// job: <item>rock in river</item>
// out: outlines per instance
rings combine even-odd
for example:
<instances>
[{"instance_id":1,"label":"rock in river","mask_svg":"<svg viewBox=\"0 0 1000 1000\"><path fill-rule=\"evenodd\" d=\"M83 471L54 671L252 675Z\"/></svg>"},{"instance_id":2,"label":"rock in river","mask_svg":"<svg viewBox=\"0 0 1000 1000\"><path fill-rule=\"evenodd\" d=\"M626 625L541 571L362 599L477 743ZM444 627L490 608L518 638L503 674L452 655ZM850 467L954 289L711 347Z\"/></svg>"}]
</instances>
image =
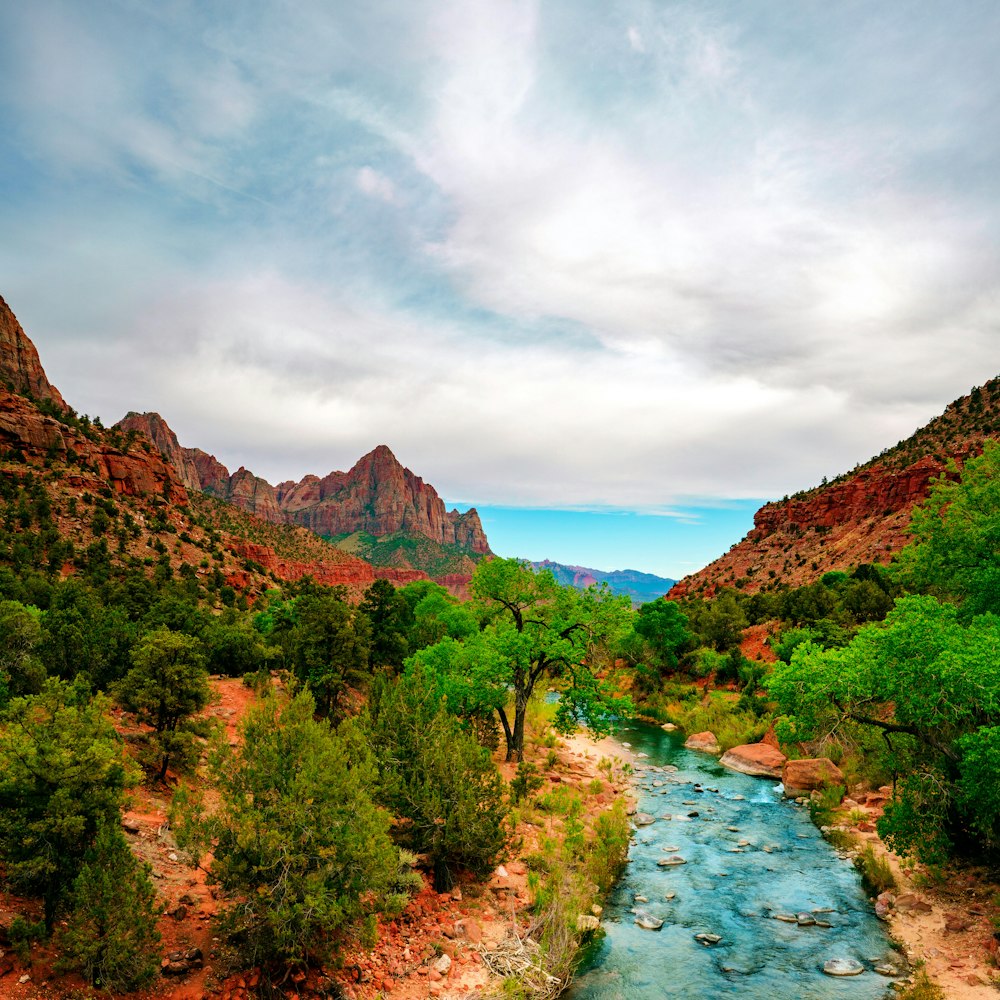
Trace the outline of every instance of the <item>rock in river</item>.
<instances>
[{"instance_id":1,"label":"rock in river","mask_svg":"<svg viewBox=\"0 0 1000 1000\"><path fill-rule=\"evenodd\" d=\"M637 827L642 827L650 825L655 822L655 817L646 813L638 813L634 816L633 821Z\"/></svg>"},{"instance_id":2,"label":"rock in river","mask_svg":"<svg viewBox=\"0 0 1000 1000\"><path fill-rule=\"evenodd\" d=\"M709 753L721 753L721 748L715 735L710 731L705 731L700 733L694 734L687 739L684 745L688 749L698 750Z\"/></svg>"},{"instance_id":3,"label":"rock in river","mask_svg":"<svg viewBox=\"0 0 1000 1000\"><path fill-rule=\"evenodd\" d=\"M635 924L643 929L657 931L662 928L664 921L645 912L641 911L636 914L635 920Z\"/></svg>"},{"instance_id":4,"label":"rock in river","mask_svg":"<svg viewBox=\"0 0 1000 1000\"><path fill-rule=\"evenodd\" d=\"M860 975L864 970L863 964L853 959L845 959L839 958L829 960L823 964L823 972L828 975L842 977Z\"/></svg>"},{"instance_id":5,"label":"rock in river","mask_svg":"<svg viewBox=\"0 0 1000 1000\"><path fill-rule=\"evenodd\" d=\"M719 762L724 766L748 775L780 779L782 775L782 768L786 760L785 755L768 744L758 743L734 747L725 753Z\"/></svg>"}]
</instances>

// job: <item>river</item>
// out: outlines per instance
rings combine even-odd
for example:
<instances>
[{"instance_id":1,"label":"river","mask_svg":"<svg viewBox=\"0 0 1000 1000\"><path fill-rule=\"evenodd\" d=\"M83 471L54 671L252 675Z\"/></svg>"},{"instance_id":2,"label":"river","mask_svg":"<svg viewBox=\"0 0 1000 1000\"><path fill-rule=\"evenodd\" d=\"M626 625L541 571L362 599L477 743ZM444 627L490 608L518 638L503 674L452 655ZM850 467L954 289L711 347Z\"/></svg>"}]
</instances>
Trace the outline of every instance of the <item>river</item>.
<instances>
[{"instance_id":1,"label":"river","mask_svg":"<svg viewBox=\"0 0 1000 1000\"><path fill-rule=\"evenodd\" d=\"M749 1000L872 1000L890 995L888 980L872 970L874 965L887 959L900 963L864 894L854 865L838 857L812 823L807 810L781 798L774 781L748 777L721 767L713 756L684 749L681 736L636 721L621 728L617 737L639 755L636 788L640 812L656 817L655 823L636 829L628 865L602 916L606 936L587 962L569 995L574 1000L641 1000L666 997L687 1000L733 997ZM823 963L834 957L862 962L865 972L848 978L833 978L822 973ZM665 922L659 931L644 930L635 925L636 909ZM828 927L782 922L778 915L808 914ZM675 854L687 862L664 868L656 863ZM701 932L721 937L717 943L701 943L694 937Z\"/></svg>"}]
</instances>

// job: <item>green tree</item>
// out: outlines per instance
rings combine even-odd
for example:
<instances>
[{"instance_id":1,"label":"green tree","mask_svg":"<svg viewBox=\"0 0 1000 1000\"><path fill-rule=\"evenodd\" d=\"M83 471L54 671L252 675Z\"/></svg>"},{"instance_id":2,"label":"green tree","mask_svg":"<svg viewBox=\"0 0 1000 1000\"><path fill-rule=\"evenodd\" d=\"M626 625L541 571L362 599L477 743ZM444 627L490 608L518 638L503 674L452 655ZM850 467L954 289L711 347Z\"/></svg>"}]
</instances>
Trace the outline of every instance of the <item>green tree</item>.
<instances>
[{"instance_id":1,"label":"green tree","mask_svg":"<svg viewBox=\"0 0 1000 1000\"><path fill-rule=\"evenodd\" d=\"M606 590L589 589L583 592L559 586L550 572L535 573L528 564L515 559L495 559L479 563L469 586L484 627L479 642L490 654L471 666L473 683L496 692L508 692L513 699L513 721L509 718L506 707L498 703L497 712L506 738L507 760L523 760L525 710L536 685L543 677L560 680L563 693L554 723L560 731L571 732L582 719L595 734L608 733L617 717L633 710L630 701L615 697L609 686L596 675L601 655L617 645L630 626L633 614L628 597L615 597Z\"/></svg>"},{"instance_id":2,"label":"green tree","mask_svg":"<svg viewBox=\"0 0 1000 1000\"><path fill-rule=\"evenodd\" d=\"M131 992L148 984L159 970L159 960L155 950L161 938L156 928L156 893L149 878L151 867L136 860L118 825L101 821L93 845L84 856L82 867L74 882L69 902L72 908L67 920L57 935L61 968L78 970L93 986L115 992Z\"/></svg>"},{"instance_id":3,"label":"green tree","mask_svg":"<svg viewBox=\"0 0 1000 1000\"><path fill-rule=\"evenodd\" d=\"M651 648L662 671L676 670L678 663L678 655L689 643L692 637L688 627L688 620L675 602L662 599L642 604L636 616L634 627L635 632L642 637Z\"/></svg>"},{"instance_id":4,"label":"green tree","mask_svg":"<svg viewBox=\"0 0 1000 1000\"><path fill-rule=\"evenodd\" d=\"M0 709L13 696L39 693L45 678L45 669L34 654L41 640L42 634L39 609L26 607L17 601L2 600L0 604Z\"/></svg>"},{"instance_id":5,"label":"green tree","mask_svg":"<svg viewBox=\"0 0 1000 1000\"><path fill-rule=\"evenodd\" d=\"M172 817L180 844L191 852L194 864L208 848L212 849L211 877L237 899L222 914L222 929L238 944L247 963L304 963L313 958L328 959L346 935L374 930L374 914L384 904L398 874L399 856L389 837L390 816L370 799L378 777L370 753L351 721L334 733L326 721L314 719L315 703L306 690L282 708L272 696L251 709L241 726L238 750L220 743L209 758L209 776L219 804L210 812L201 798L183 788L176 795Z\"/></svg>"},{"instance_id":6,"label":"green tree","mask_svg":"<svg viewBox=\"0 0 1000 1000\"><path fill-rule=\"evenodd\" d=\"M370 632L369 655L368 663L371 670L381 666L401 667L409 649L407 636L413 624L413 614L407 601L388 580L379 577L366 590L358 610L368 618Z\"/></svg>"},{"instance_id":7,"label":"green tree","mask_svg":"<svg viewBox=\"0 0 1000 1000\"><path fill-rule=\"evenodd\" d=\"M133 652L134 666L114 688L114 697L125 709L136 714L139 720L153 727L152 742L158 758L157 780L164 781L171 759L177 759L186 764L192 747L192 734L187 724L192 716L203 709L209 702L211 694L201 640L160 626L142 639Z\"/></svg>"},{"instance_id":8,"label":"green tree","mask_svg":"<svg viewBox=\"0 0 1000 1000\"><path fill-rule=\"evenodd\" d=\"M1000 642L1000 618L988 614L963 623L955 606L942 604L928 595L901 598L883 624L865 625L847 647L824 650L808 642L796 648L789 664L779 664L767 683L771 694L786 717L779 729L781 740L848 739L853 728L878 732L883 739L874 744L886 770L899 775L898 799L888 805L878 828L893 848L915 852L924 859L939 861L955 846L967 845L973 840L992 848L1000 845L1000 796L992 763L1000 758L1000 676L995 664Z\"/></svg>"},{"instance_id":9,"label":"green tree","mask_svg":"<svg viewBox=\"0 0 1000 1000\"><path fill-rule=\"evenodd\" d=\"M12 887L43 896L46 926L50 929L101 823L118 823L124 790L136 783L137 774L123 751L122 743L106 716L108 702L102 695L90 700L80 687L50 678L40 695L13 699L0 721L0 858Z\"/></svg>"},{"instance_id":10,"label":"green tree","mask_svg":"<svg viewBox=\"0 0 1000 1000\"><path fill-rule=\"evenodd\" d=\"M363 686L370 676L368 668L370 632L367 617L332 591L307 593L296 600L296 624L289 637L295 674L303 682L309 685L321 714L336 719L342 715L342 699L349 688Z\"/></svg>"},{"instance_id":11,"label":"green tree","mask_svg":"<svg viewBox=\"0 0 1000 1000\"><path fill-rule=\"evenodd\" d=\"M417 667L398 680L377 679L363 721L380 768L380 797L385 805L405 820L402 829L414 850L427 855L433 868L436 891L443 891L451 887L455 870L468 870L479 878L492 871L506 850L510 834L505 783L488 753L437 696L434 679Z\"/></svg>"},{"instance_id":12,"label":"green tree","mask_svg":"<svg viewBox=\"0 0 1000 1000\"><path fill-rule=\"evenodd\" d=\"M914 510L910 529L915 541L900 556L900 577L912 587L954 597L962 601L962 616L969 617L987 612L1000 613L1000 441L986 441L982 455L966 462L960 479L944 477L935 482L926 501Z\"/></svg>"}]
</instances>

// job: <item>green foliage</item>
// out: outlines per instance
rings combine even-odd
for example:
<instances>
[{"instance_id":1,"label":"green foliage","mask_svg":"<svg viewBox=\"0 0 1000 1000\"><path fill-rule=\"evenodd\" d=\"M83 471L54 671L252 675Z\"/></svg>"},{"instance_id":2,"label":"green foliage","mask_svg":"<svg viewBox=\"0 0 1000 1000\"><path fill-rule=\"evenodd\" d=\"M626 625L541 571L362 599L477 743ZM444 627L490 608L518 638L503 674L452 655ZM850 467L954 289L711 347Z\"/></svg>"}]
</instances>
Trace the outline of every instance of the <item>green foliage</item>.
<instances>
[{"instance_id":1,"label":"green foliage","mask_svg":"<svg viewBox=\"0 0 1000 1000\"><path fill-rule=\"evenodd\" d=\"M348 688L364 686L370 676L369 667L370 628L367 617L359 610L351 607L336 592L329 590L305 594L296 600L296 624L288 636L292 662L296 677L309 686L321 714L338 720L345 713L344 698Z\"/></svg>"},{"instance_id":2,"label":"green foliage","mask_svg":"<svg viewBox=\"0 0 1000 1000\"><path fill-rule=\"evenodd\" d=\"M114 689L115 699L127 710L135 713L138 719L153 726L151 741L155 750L159 769L158 780L164 780L170 761L190 764L192 734L187 721L208 704L211 694L204 662L203 647L199 639L160 627L144 637L133 652L134 666Z\"/></svg>"},{"instance_id":3,"label":"green foliage","mask_svg":"<svg viewBox=\"0 0 1000 1000\"><path fill-rule=\"evenodd\" d=\"M963 617L967 618L988 612L1000 614L1000 442L985 441L983 454L966 462L959 481L943 477L934 484L926 502L914 510L911 528L915 543L905 550L900 561L900 576L910 586L957 597L962 601Z\"/></svg>"},{"instance_id":4,"label":"green foliage","mask_svg":"<svg viewBox=\"0 0 1000 1000\"><path fill-rule=\"evenodd\" d=\"M516 776L510 781L510 789L512 798L515 803L520 802L529 797L542 787L544 780L538 773L537 765L522 760L518 765Z\"/></svg>"},{"instance_id":5,"label":"green foliage","mask_svg":"<svg viewBox=\"0 0 1000 1000\"><path fill-rule=\"evenodd\" d=\"M1000 645L1000 619L983 615L963 624L957 609L926 596L899 599L884 625L864 625L850 645L842 649L822 650L809 642L797 647L790 664L779 664L769 680L770 692L788 718L779 734L783 738L820 739L843 725L869 727L883 732L883 754L890 769L902 775L896 801L887 808L879 828L895 848L914 851L925 860L936 860L958 839L974 834L987 848L1000 844L1000 798L988 776L996 759L995 728L1000 721L1000 672L996 668L996 652Z\"/></svg>"},{"instance_id":6,"label":"green foliage","mask_svg":"<svg viewBox=\"0 0 1000 1000\"><path fill-rule=\"evenodd\" d=\"M678 655L690 642L692 637L688 627L688 620L675 602L662 599L643 604L639 607L634 626L634 632L646 642L661 672L670 672L676 669L678 662Z\"/></svg>"},{"instance_id":7,"label":"green foliage","mask_svg":"<svg viewBox=\"0 0 1000 1000\"><path fill-rule=\"evenodd\" d=\"M369 668L374 669L380 666L401 667L409 649L407 636L413 624L413 613L405 598L399 594L389 581L379 577L366 591L358 610L367 617L370 631L369 658Z\"/></svg>"},{"instance_id":8,"label":"green foliage","mask_svg":"<svg viewBox=\"0 0 1000 1000\"><path fill-rule=\"evenodd\" d=\"M93 845L84 856L82 867L74 882L70 900L72 908L67 920L57 935L61 968L78 970L93 986L115 992L130 992L148 984L158 972L159 962L155 949L160 939L156 926L156 893L149 879L150 866L137 862L118 826L103 822L98 829Z\"/></svg>"},{"instance_id":9,"label":"green foliage","mask_svg":"<svg viewBox=\"0 0 1000 1000\"><path fill-rule=\"evenodd\" d=\"M504 707L496 708L507 740L507 760L523 760L525 711L536 683L544 676L561 681L562 693L554 724L558 732L572 732L582 720L596 736L609 732L618 717L634 711L629 700L615 697L609 685L598 677L595 667L622 639L631 624L632 612L628 598L612 596L607 590L590 589L583 592L558 585L550 572L535 573L528 564L512 559L495 559L479 564L470 585L483 629L479 636L481 650L490 654L477 659L469 676L475 685L491 688L497 695L510 690L514 703L513 726Z\"/></svg>"},{"instance_id":10,"label":"green foliage","mask_svg":"<svg viewBox=\"0 0 1000 1000\"><path fill-rule=\"evenodd\" d=\"M870 894L876 895L896 888L896 881L889 864L885 856L876 855L873 845L867 843L858 856L855 862L861 874L863 883Z\"/></svg>"},{"instance_id":11,"label":"green foliage","mask_svg":"<svg viewBox=\"0 0 1000 1000\"><path fill-rule=\"evenodd\" d=\"M376 683L363 722L379 765L381 779L379 795L382 802L405 821L403 831L415 850L427 854L433 867L436 886L440 892L451 886L455 870L467 870L479 878L491 872L505 852L509 837L508 808L503 780L488 754L436 696L433 684L426 684L422 672L416 669L394 682L382 677Z\"/></svg>"},{"instance_id":12,"label":"green foliage","mask_svg":"<svg viewBox=\"0 0 1000 1000\"><path fill-rule=\"evenodd\" d=\"M137 776L122 751L122 744L106 716L107 702L102 696L90 700L78 687L50 679L39 695L12 700L0 723L0 858L11 886L44 896L46 925L51 927L66 894L73 883L101 823L117 823L125 789L136 782Z\"/></svg>"},{"instance_id":13,"label":"green foliage","mask_svg":"<svg viewBox=\"0 0 1000 1000\"><path fill-rule=\"evenodd\" d=\"M219 805L210 812L201 798L186 790L177 792L172 818L180 845L197 861L215 839L211 874L225 892L236 894L221 916L221 926L249 964L304 963L311 958L327 959L346 936L371 937L375 912L399 901L390 899L399 877L400 858L388 835L390 816L372 802L370 792L377 784L376 768L354 724L345 723L335 733L325 721L314 719L315 702L306 691L282 708L275 698L266 698L248 713L240 728L240 745L235 751L220 742L209 759L209 777Z\"/></svg>"},{"instance_id":14,"label":"green foliage","mask_svg":"<svg viewBox=\"0 0 1000 1000\"><path fill-rule=\"evenodd\" d=\"M10 697L38 693L45 680L45 668L33 654L42 637L39 611L35 608L26 607L17 601L0 601L0 709L6 704Z\"/></svg>"}]
</instances>

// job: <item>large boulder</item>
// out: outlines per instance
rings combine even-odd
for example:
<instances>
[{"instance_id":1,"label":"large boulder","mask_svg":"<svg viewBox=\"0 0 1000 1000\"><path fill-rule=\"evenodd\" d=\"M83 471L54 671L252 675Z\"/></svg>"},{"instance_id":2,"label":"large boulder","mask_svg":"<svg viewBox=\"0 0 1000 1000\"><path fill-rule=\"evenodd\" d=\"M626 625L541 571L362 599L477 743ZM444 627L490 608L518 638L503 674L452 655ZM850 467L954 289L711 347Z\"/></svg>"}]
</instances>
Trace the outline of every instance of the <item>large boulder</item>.
<instances>
[{"instance_id":1,"label":"large boulder","mask_svg":"<svg viewBox=\"0 0 1000 1000\"><path fill-rule=\"evenodd\" d=\"M687 739L684 744L686 748L715 754L722 751L715 734L710 731L706 731L700 733L694 734Z\"/></svg>"},{"instance_id":2,"label":"large boulder","mask_svg":"<svg viewBox=\"0 0 1000 1000\"><path fill-rule=\"evenodd\" d=\"M814 759L792 760L786 761L782 770L781 779L786 795L790 797L797 797L815 790L833 786L844 786L846 782L843 773L829 758L816 758Z\"/></svg>"},{"instance_id":3,"label":"large boulder","mask_svg":"<svg viewBox=\"0 0 1000 1000\"><path fill-rule=\"evenodd\" d=\"M782 770L787 758L775 747L762 743L733 747L722 756L720 763L724 766L747 775L765 777L780 780L782 776Z\"/></svg>"}]
</instances>

